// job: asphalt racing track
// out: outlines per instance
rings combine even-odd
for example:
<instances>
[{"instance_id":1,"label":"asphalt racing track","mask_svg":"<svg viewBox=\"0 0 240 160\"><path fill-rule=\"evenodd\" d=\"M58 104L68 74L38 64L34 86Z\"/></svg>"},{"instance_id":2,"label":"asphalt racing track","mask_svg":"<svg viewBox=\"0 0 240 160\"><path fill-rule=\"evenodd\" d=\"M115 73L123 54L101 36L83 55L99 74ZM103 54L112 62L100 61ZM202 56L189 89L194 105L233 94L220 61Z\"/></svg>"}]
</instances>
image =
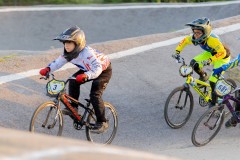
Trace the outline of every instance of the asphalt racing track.
<instances>
[{"instance_id":1,"label":"asphalt racing track","mask_svg":"<svg viewBox=\"0 0 240 160\"><path fill-rule=\"evenodd\" d=\"M169 128L165 122L163 115L163 109L166 98L172 89L183 84L184 79L179 76L178 71L179 65L170 57L181 37L190 33L190 29L184 29L184 24L198 17L206 16L213 20L214 31L220 35L223 41L231 47L234 58L239 54L240 20L239 14L240 8L240 3L234 0L233 4L227 4L215 6L212 2L205 6L168 5L164 7L148 7L160 5L144 5L147 9L140 8L136 9L125 7L125 9L97 9L84 10L73 11L69 10L54 10L54 6L44 10L31 11L31 8L22 8L23 11L6 8L0 9L0 20L5 22L0 27L1 43L0 82L1 87L0 102L1 110L0 123L2 132L0 151L0 157L7 159L17 159L16 155L23 159L35 159L34 155L45 154L55 156L50 152L46 152L45 148L53 148L60 144L69 144L69 146L75 146L85 142L76 141L75 139L86 140L84 132L75 131L70 120L66 117L63 137L68 139L47 137L45 142L44 137L39 136L40 141L35 143L34 136L27 133L31 116L36 107L41 103L49 99L45 94L45 81L39 80L38 70L44 67L61 53L60 45L50 40L54 37L81 15L85 15L76 24L86 30L90 45L111 56L113 68L113 76L104 96L104 100L109 101L116 106L119 118L119 126L117 134L112 144L115 147L122 147L143 152L144 156L135 158L160 159L160 155L164 155L184 159L194 160L213 159L224 160L237 159L239 154L239 127L227 130L223 127L215 139L208 145L200 148L192 145L191 140L191 132L196 121L206 109L198 106L196 96L194 111L189 121L183 128L176 130ZM198 47L188 46L182 54L188 62L201 51ZM70 67L56 73L57 78L63 79L74 73L77 69ZM82 99L88 96L90 86L87 84L82 87L81 95ZM238 75L235 71L227 74L234 78ZM71 147L68 151L78 151L83 149ZM33 149L39 149L44 152L39 152ZM117 151L109 149L113 154ZM53 20L49 15L55 15ZM33 147L30 143L25 143L31 140ZM30 148L31 152L25 152ZM29 139L25 141L26 135Z\"/></svg>"}]
</instances>

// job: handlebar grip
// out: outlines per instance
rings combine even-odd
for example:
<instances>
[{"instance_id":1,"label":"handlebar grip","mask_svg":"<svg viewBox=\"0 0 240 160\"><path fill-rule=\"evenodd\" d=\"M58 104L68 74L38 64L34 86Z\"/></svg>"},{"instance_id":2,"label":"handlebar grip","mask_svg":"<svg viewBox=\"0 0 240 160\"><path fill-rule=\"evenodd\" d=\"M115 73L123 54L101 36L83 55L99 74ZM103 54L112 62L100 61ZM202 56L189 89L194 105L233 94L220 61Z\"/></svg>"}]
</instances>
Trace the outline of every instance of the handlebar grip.
<instances>
[{"instance_id":1,"label":"handlebar grip","mask_svg":"<svg viewBox=\"0 0 240 160\"><path fill-rule=\"evenodd\" d=\"M50 75L52 75L52 76L54 80L54 75L53 74L49 74L51 73L49 72L45 75L47 76L43 76L39 78L42 79L46 80L49 79Z\"/></svg>"}]
</instances>

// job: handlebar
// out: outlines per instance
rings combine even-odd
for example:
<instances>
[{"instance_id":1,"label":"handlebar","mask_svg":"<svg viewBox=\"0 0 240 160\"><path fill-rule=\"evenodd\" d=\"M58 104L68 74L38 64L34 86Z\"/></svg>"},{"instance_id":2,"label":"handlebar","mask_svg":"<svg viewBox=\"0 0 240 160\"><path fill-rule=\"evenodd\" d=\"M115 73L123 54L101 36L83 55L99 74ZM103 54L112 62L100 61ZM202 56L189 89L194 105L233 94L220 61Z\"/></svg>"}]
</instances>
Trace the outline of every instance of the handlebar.
<instances>
[{"instance_id":1,"label":"handlebar","mask_svg":"<svg viewBox=\"0 0 240 160\"><path fill-rule=\"evenodd\" d=\"M41 79L48 80L50 76L51 75L53 80L54 79L55 79L53 74L51 74L49 72L45 75L47 76L43 76L39 78Z\"/></svg>"},{"instance_id":2,"label":"handlebar","mask_svg":"<svg viewBox=\"0 0 240 160\"><path fill-rule=\"evenodd\" d=\"M49 73L45 76L40 77L40 79L49 80L50 77L52 77L52 79L55 79L55 77L53 73L49 74ZM76 78L71 76L71 77L68 78L65 82L66 85L70 79L76 80Z\"/></svg>"},{"instance_id":3,"label":"handlebar","mask_svg":"<svg viewBox=\"0 0 240 160\"><path fill-rule=\"evenodd\" d=\"M184 58L179 55L176 56L178 57L174 57L177 61L177 63L183 63L181 64L185 65L185 61Z\"/></svg>"},{"instance_id":4,"label":"handlebar","mask_svg":"<svg viewBox=\"0 0 240 160\"><path fill-rule=\"evenodd\" d=\"M176 57L172 57L174 58L178 61L175 62L179 63L183 63L181 64L186 65L184 58L182 57L178 54ZM204 65L205 67L206 65L201 62L196 62L192 65L190 66L194 67L196 64L200 64L200 63Z\"/></svg>"}]
</instances>

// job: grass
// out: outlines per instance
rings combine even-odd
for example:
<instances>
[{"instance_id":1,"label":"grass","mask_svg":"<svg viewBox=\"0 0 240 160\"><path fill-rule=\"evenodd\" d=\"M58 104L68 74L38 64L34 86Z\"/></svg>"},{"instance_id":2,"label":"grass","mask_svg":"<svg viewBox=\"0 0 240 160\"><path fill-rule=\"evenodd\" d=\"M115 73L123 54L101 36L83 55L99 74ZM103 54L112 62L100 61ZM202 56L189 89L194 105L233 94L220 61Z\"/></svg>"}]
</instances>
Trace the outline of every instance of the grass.
<instances>
[{"instance_id":1,"label":"grass","mask_svg":"<svg viewBox=\"0 0 240 160\"><path fill-rule=\"evenodd\" d=\"M6 56L0 57L0 62L3 62L7 60L8 59L14 58L16 55L17 54L10 54L12 55L8 55Z\"/></svg>"}]
</instances>

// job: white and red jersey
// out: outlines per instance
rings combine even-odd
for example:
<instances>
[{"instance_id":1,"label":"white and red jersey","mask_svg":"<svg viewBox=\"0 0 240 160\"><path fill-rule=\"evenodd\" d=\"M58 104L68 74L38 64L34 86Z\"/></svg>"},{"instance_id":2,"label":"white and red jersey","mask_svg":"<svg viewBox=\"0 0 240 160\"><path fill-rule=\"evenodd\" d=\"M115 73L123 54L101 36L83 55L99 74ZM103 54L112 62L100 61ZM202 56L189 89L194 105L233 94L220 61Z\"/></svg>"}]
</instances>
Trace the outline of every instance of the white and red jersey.
<instances>
[{"instance_id":1,"label":"white and red jersey","mask_svg":"<svg viewBox=\"0 0 240 160\"><path fill-rule=\"evenodd\" d=\"M110 63L110 59L107 56L100 52L88 46L86 46L79 54L77 58L71 60L70 63L74 64L75 65L82 70L83 70L88 77L88 79L94 79L98 77L102 72L102 71L106 70ZM53 72L60 68L68 62L64 57L62 53L56 60L55 60L48 65L49 68L50 66L51 72Z\"/></svg>"}]
</instances>

